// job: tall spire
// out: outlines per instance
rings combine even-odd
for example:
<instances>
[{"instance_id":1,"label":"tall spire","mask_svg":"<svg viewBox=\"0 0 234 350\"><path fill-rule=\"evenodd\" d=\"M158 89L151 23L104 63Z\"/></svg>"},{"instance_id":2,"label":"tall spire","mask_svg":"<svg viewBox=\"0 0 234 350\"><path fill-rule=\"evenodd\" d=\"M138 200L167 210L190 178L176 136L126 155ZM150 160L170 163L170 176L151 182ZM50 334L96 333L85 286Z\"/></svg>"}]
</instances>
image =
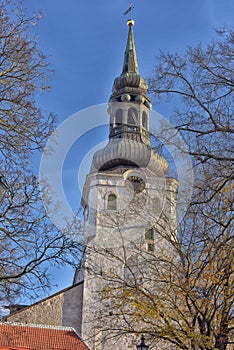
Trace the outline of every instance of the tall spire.
<instances>
[{"instance_id":1,"label":"tall spire","mask_svg":"<svg viewBox=\"0 0 234 350\"><path fill-rule=\"evenodd\" d=\"M124 56L124 60L122 72L115 80L113 85L112 94L109 101L114 101L118 98L125 93L129 93L135 95L135 96L139 95L143 95L146 100L150 101L149 97L147 96L147 92L148 88L147 84L144 80L140 75L139 72L136 52L133 32L134 20L130 19L127 23L129 27L127 43Z\"/></svg>"},{"instance_id":2,"label":"tall spire","mask_svg":"<svg viewBox=\"0 0 234 350\"><path fill-rule=\"evenodd\" d=\"M134 40L133 30L134 22L133 20L129 20L127 24L128 24L129 28L128 38L125 53L124 58L124 62L123 67L122 74L130 73L134 73L139 74L137 58Z\"/></svg>"},{"instance_id":3,"label":"tall spire","mask_svg":"<svg viewBox=\"0 0 234 350\"><path fill-rule=\"evenodd\" d=\"M96 152L93 157L92 167L92 171L104 171L117 168L146 168L155 173L159 173L159 169L167 170L167 162L152 150L150 143L149 122L150 117L151 101L147 94L148 87L146 82L139 74L136 52L134 41L133 28L134 22L131 18L128 22L129 29L126 48L124 56L124 61L122 73L115 79L110 98L108 112L110 116L110 125L109 142L104 148Z\"/></svg>"}]
</instances>

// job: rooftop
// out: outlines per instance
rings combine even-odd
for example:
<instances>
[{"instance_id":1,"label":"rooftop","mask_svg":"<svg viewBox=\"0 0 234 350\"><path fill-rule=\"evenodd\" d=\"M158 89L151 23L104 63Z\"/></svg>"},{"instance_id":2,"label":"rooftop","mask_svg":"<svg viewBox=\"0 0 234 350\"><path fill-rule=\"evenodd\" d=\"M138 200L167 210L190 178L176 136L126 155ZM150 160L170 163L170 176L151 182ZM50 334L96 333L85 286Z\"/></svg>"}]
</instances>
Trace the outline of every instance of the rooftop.
<instances>
[{"instance_id":1,"label":"rooftop","mask_svg":"<svg viewBox=\"0 0 234 350\"><path fill-rule=\"evenodd\" d=\"M90 350L87 346L80 338L73 328L69 327L58 327L39 325L33 325L10 323L0 323L0 350L29 350L57 350Z\"/></svg>"}]
</instances>

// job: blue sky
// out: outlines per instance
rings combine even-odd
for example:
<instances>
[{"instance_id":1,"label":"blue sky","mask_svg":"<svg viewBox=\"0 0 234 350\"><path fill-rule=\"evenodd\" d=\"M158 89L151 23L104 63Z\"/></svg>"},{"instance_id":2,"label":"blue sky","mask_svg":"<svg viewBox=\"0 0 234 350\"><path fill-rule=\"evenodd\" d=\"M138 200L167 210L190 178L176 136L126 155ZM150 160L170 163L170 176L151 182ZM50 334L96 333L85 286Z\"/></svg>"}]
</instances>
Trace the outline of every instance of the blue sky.
<instances>
[{"instance_id":1,"label":"blue sky","mask_svg":"<svg viewBox=\"0 0 234 350\"><path fill-rule=\"evenodd\" d=\"M84 108L94 105L107 102L109 98L114 78L121 73L122 64L128 29L126 23L128 16L123 16L124 11L128 8L129 1L123 0L102 0L98 1L66 0L25 0L25 5L29 13L41 9L45 15L38 28L35 29L42 51L48 55L51 67L54 71L51 78L51 92L37 97L38 103L42 109L57 114L58 124L74 113ZM135 0L133 17L135 21L134 33L139 66L141 75L146 78L150 75L153 67L154 57L161 50L183 53L188 46L194 46L200 42L206 44L215 37L214 28L219 28L225 25L229 27L232 26L234 14L234 0L229 0ZM68 155L66 174L72 177L76 176L76 169L72 166L78 162L77 159L79 150L75 145ZM79 195L72 189L72 181L66 180L65 185L71 197L70 201L76 210L79 205ZM55 277L59 289L67 286L72 280L72 275L67 274L61 278L56 272ZM170 106L154 102L153 108L162 114L170 114ZM97 137L98 142L102 141Z\"/></svg>"},{"instance_id":2,"label":"blue sky","mask_svg":"<svg viewBox=\"0 0 234 350\"><path fill-rule=\"evenodd\" d=\"M126 41L127 31L126 22L128 15L123 17L123 13L128 6L128 0L104 0L96 1L68 0L64 1L60 0L26 0L25 4L28 10L36 10L41 8L45 15L37 31L39 36L40 46L50 57L51 66L55 71L51 80L52 88L51 93L43 97L40 101L44 108L57 114L59 122L71 114L85 107L108 101L114 77L120 73L122 66L122 59ZM214 37L214 28L233 24L234 10L234 1L230 0L135 0L134 17L136 24L134 28L140 71L145 78L151 73L154 57L160 49L183 52L187 46L194 45L201 41L205 43Z\"/></svg>"}]
</instances>

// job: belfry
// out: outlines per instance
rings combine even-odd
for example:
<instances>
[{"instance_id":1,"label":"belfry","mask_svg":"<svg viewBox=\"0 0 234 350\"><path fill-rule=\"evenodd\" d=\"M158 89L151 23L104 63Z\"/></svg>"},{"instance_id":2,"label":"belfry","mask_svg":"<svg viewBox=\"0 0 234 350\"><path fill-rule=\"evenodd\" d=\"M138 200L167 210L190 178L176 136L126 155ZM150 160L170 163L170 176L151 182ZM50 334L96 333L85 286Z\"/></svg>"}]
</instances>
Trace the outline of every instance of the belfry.
<instances>
[{"instance_id":1,"label":"belfry","mask_svg":"<svg viewBox=\"0 0 234 350\"><path fill-rule=\"evenodd\" d=\"M151 171L156 172L160 170L167 171L167 163L165 159L156 154L150 146L149 117L152 106L147 93L148 86L144 79L140 76L139 72L136 52L133 33L134 20L128 20L129 32L124 58L123 68L121 75L114 80L113 88L109 103L110 126L109 141L108 145L103 149L97 152L93 158L93 166L96 171L101 171L113 169L119 166L125 166L131 168L147 168Z\"/></svg>"}]
</instances>

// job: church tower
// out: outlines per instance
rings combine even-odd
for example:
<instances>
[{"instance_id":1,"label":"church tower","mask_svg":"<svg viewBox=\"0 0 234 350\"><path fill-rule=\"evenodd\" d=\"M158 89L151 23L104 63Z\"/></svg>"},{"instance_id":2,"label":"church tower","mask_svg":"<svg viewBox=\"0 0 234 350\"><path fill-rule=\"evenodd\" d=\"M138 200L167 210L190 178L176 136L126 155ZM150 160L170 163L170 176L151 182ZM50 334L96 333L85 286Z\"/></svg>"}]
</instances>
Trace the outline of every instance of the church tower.
<instances>
[{"instance_id":1,"label":"church tower","mask_svg":"<svg viewBox=\"0 0 234 350\"><path fill-rule=\"evenodd\" d=\"M175 196L177 184L176 180L167 177L168 164L165 158L158 154L151 146L149 125L150 119L151 101L147 94L148 85L139 73L133 31L134 21L129 19L128 24L129 29L123 65L122 72L114 81L112 92L110 97L108 111L110 118L108 144L94 154L90 172L87 176L83 191L84 223L85 256L82 331L82 337L93 350L103 350L107 349L120 350L128 347L123 339L112 339L108 331L108 318L114 315L111 303L106 300L104 291L118 284L118 286L130 277L125 267L129 265L136 270L139 256L145 252L153 253L165 249L165 244L160 233L170 234L175 231L176 224L175 203ZM109 323L109 329L113 328ZM118 279L115 284L114 278Z\"/></svg>"}]
</instances>

